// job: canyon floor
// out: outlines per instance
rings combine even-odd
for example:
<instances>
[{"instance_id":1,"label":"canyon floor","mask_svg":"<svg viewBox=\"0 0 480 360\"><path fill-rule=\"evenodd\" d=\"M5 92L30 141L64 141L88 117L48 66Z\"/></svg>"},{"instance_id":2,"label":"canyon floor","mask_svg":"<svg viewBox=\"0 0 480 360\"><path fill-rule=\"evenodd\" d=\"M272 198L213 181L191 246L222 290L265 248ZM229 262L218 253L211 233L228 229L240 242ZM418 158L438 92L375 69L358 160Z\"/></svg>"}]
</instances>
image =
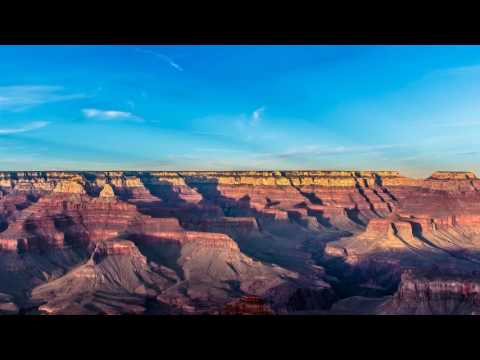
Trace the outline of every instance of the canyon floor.
<instances>
[{"instance_id":1,"label":"canyon floor","mask_svg":"<svg viewBox=\"0 0 480 360\"><path fill-rule=\"evenodd\" d=\"M426 179L410 179L394 171L313 171L137 172L0 172L0 314L95 315L100 314L178 315L397 314L476 314L480 312L480 180L472 172L436 172Z\"/></svg>"}]
</instances>

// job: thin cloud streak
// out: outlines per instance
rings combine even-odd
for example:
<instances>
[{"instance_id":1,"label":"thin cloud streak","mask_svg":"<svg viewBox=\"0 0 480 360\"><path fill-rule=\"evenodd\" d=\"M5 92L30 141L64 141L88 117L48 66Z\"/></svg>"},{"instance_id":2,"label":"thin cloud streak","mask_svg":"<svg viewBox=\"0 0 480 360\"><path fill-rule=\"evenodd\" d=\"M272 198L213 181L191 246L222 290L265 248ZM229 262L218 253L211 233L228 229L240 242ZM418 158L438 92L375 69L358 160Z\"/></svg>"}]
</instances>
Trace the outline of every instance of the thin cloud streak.
<instances>
[{"instance_id":1,"label":"thin cloud streak","mask_svg":"<svg viewBox=\"0 0 480 360\"><path fill-rule=\"evenodd\" d=\"M0 129L0 135L6 135L11 134L22 133L38 129L45 127L49 124L49 122L43 121L36 121L22 127L18 128L2 129Z\"/></svg>"},{"instance_id":2,"label":"thin cloud streak","mask_svg":"<svg viewBox=\"0 0 480 360\"><path fill-rule=\"evenodd\" d=\"M62 94L63 87L59 86L33 85L22 85L20 86L0 86L0 110L23 110L27 108L48 103L64 101L85 98L86 94Z\"/></svg>"},{"instance_id":3,"label":"thin cloud streak","mask_svg":"<svg viewBox=\"0 0 480 360\"><path fill-rule=\"evenodd\" d=\"M86 118L90 118L94 119L115 121L122 120L130 120L134 121L143 122L144 120L140 117L137 116L132 113L128 112L113 110L103 110L92 108L82 109L82 112Z\"/></svg>"},{"instance_id":4,"label":"thin cloud streak","mask_svg":"<svg viewBox=\"0 0 480 360\"><path fill-rule=\"evenodd\" d=\"M158 58L167 63L172 67L178 71L182 72L184 69L172 59L164 54L155 52L152 51L139 48L135 48L135 51L146 54L152 55Z\"/></svg>"},{"instance_id":5,"label":"thin cloud streak","mask_svg":"<svg viewBox=\"0 0 480 360\"><path fill-rule=\"evenodd\" d=\"M296 150L280 153L267 153L255 155L260 158L271 158L286 159L306 156L310 157L327 156L333 156L355 154L367 154L380 153L385 150L402 147L399 145L383 145L361 146L340 146L332 148L322 148L312 145L314 146L307 146L300 150Z\"/></svg>"},{"instance_id":6,"label":"thin cloud streak","mask_svg":"<svg viewBox=\"0 0 480 360\"><path fill-rule=\"evenodd\" d=\"M252 113L250 124L252 125L256 125L257 123L261 121L262 117L263 114L266 109L265 106L263 106L259 108Z\"/></svg>"}]
</instances>

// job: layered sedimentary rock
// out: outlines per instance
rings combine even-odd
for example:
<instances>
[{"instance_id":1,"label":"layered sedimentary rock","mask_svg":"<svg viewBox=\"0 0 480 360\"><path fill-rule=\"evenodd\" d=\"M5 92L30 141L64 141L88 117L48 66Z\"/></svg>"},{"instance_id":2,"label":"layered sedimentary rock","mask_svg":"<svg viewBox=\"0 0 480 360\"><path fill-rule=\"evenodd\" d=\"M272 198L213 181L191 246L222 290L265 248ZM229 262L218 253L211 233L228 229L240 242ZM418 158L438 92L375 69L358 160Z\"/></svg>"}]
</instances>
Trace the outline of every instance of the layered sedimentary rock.
<instances>
[{"instance_id":1,"label":"layered sedimentary rock","mask_svg":"<svg viewBox=\"0 0 480 360\"><path fill-rule=\"evenodd\" d=\"M32 300L38 302L40 312L50 314L119 314L130 313L134 314L143 313L145 300L142 295L146 293L145 284L157 284L161 286L168 282L166 278L156 273L149 271L146 258L140 254L132 242L120 241L113 243L99 243L86 263L75 267L64 276L32 289Z\"/></svg>"},{"instance_id":2,"label":"layered sedimentary rock","mask_svg":"<svg viewBox=\"0 0 480 360\"><path fill-rule=\"evenodd\" d=\"M477 249L480 244L479 232L480 206L480 194L476 187L479 181L473 173L463 172L458 173L444 172L437 172L417 186L390 186L387 191L395 200L396 204L395 211L385 217L370 220L365 232L328 245L326 250L327 254L341 253L348 257L349 253L353 255L367 255L374 252L394 250L409 250L413 252L421 250L428 250L434 252L440 251L453 253Z\"/></svg>"},{"instance_id":3,"label":"layered sedimentary rock","mask_svg":"<svg viewBox=\"0 0 480 360\"><path fill-rule=\"evenodd\" d=\"M115 194L111 185L107 184L105 184L102 189L98 197L109 198L115 197Z\"/></svg>"},{"instance_id":4,"label":"layered sedimentary rock","mask_svg":"<svg viewBox=\"0 0 480 360\"><path fill-rule=\"evenodd\" d=\"M157 313L176 313L183 314L208 313L230 300L233 293L256 293L264 296L269 289L286 283L285 276L295 277L296 275L283 269L266 266L241 254L233 240L222 234L183 232L178 231L161 233L144 238L136 236L133 241L122 240L104 241L98 243L87 262L74 268L63 276L32 289L32 301L39 305L38 310L50 314L117 314L128 313L135 314L152 312Z\"/></svg>"},{"instance_id":5,"label":"layered sedimentary rock","mask_svg":"<svg viewBox=\"0 0 480 360\"><path fill-rule=\"evenodd\" d=\"M224 315L273 315L274 313L265 301L260 298L256 296L243 296L240 300L236 300L226 305L221 314Z\"/></svg>"},{"instance_id":6,"label":"layered sedimentary rock","mask_svg":"<svg viewBox=\"0 0 480 360\"><path fill-rule=\"evenodd\" d=\"M455 273L455 271L448 273L436 270L425 273L416 273L412 271L405 271L402 275L400 284L398 289L393 296L388 297L377 303L372 312L376 314L405 315L480 315L480 284L478 273Z\"/></svg>"},{"instance_id":7,"label":"layered sedimentary rock","mask_svg":"<svg viewBox=\"0 0 480 360\"><path fill-rule=\"evenodd\" d=\"M308 171L144 172L111 171L103 172L0 172L0 292L6 294L4 307L24 312L30 309L50 314L191 313L221 313L226 305L230 312L263 312L261 302L274 312L280 314L331 309L343 313L356 302L373 312L381 299L395 293L405 270L419 271L438 265L445 271L474 272L480 265L480 181L472 172L436 172L426 179L410 179L395 171ZM399 291L406 295L408 281L404 279Z\"/></svg>"}]
</instances>

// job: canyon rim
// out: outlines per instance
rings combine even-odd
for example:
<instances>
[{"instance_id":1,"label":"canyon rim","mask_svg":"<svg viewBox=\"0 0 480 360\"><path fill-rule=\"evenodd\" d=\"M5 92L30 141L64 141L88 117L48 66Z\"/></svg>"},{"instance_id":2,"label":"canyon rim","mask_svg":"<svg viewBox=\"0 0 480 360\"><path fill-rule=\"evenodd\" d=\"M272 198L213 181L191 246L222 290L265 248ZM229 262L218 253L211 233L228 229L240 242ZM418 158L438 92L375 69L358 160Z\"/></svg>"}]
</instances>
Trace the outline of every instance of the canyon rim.
<instances>
[{"instance_id":1,"label":"canyon rim","mask_svg":"<svg viewBox=\"0 0 480 360\"><path fill-rule=\"evenodd\" d=\"M426 179L407 178L395 171L137 171L73 172L0 172L0 313L5 314L166 314L174 315L201 314L219 315L252 314L477 314L480 306L480 181L473 172L436 172Z\"/></svg>"}]
</instances>

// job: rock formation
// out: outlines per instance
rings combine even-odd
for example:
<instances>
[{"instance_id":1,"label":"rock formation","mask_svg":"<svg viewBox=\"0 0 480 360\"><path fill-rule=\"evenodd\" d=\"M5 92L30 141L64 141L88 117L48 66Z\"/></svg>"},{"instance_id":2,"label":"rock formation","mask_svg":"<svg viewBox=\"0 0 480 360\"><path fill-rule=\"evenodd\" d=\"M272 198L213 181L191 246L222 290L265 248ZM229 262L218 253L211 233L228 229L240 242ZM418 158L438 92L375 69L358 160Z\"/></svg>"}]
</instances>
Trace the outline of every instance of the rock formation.
<instances>
[{"instance_id":1,"label":"rock formation","mask_svg":"<svg viewBox=\"0 0 480 360\"><path fill-rule=\"evenodd\" d=\"M429 273L415 273L412 271L407 271L402 274L400 285L396 293L389 299L383 303L376 309L376 313L383 314L426 315L480 315L480 282L477 273L459 274L454 272L450 273L445 273L437 271Z\"/></svg>"},{"instance_id":2,"label":"rock formation","mask_svg":"<svg viewBox=\"0 0 480 360\"><path fill-rule=\"evenodd\" d=\"M472 172L436 172L426 179L410 179L395 171L303 171L143 172L112 171L108 172L0 172L0 313L37 312L52 314L161 314L268 313L285 314L320 311L346 313L359 306L367 313L476 313L476 296L469 290L466 303L458 299L458 290L464 286L475 289L474 281L467 274L480 270L480 180ZM420 275L436 265L445 274L456 274L453 283L445 276L437 279ZM440 294L434 305L422 305L429 294Z\"/></svg>"},{"instance_id":3,"label":"rock formation","mask_svg":"<svg viewBox=\"0 0 480 360\"><path fill-rule=\"evenodd\" d=\"M236 300L226 305L225 306L221 313L223 315L273 315L274 313L268 305L259 297L250 295L251 296L243 296L240 300Z\"/></svg>"},{"instance_id":4,"label":"rock formation","mask_svg":"<svg viewBox=\"0 0 480 360\"><path fill-rule=\"evenodd\" d=\"M100 197L107 198L111 198L115 197L115 195L112 186L109 184L105 184L102 189L99 195Z\"/></svg>"},{"instance_id":5,"label":"rock formation","mask_svg":"<svg viewBox=\"0 0 480 360\"><path fill-rule=\"evenodd\" d=\"M368 314L391 315L480 315L480 285L477 273L442 273L437 270L428 272L416 272L408 270L402 274L400 284L397 291L393 295L379 298L355 297L347 298L336 303L331 309L331 313L342 314Z\"/></svg>"}]
</instances>

